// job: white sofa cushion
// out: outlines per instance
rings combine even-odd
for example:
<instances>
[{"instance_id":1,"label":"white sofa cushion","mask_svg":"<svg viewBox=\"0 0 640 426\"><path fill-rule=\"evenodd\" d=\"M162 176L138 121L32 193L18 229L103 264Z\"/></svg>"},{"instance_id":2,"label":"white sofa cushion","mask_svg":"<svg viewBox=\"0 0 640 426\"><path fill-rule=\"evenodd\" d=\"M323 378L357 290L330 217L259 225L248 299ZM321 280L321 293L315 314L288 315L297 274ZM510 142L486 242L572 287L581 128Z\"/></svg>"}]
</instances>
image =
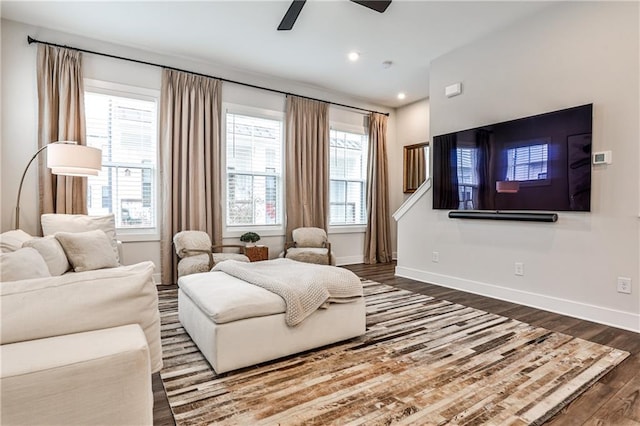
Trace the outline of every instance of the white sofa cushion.
<instances>
[{"instance_id":1,"label":"white sofa cushion","mask_svg":"<svg viewBox=\"0 0 640 426\"><path fill-rule=\"evenodd\" d=\"M2 390L1 410L3 423L15 425L151 425L153 421L153 401L149 360L149 351L144 334L137 324L5 345L0 346L2 369L0 383Z\"/></svg>"},{"instance_id":2,"label":"white sofa cushion","mask_svg":"<svg viewBox=\"0 0 640 426\"><path fill-rule=\"evenodd\" d=\"M32 248L23 248L13 252L0 254L0 282L5 282L22 280L35 278L50 277L51 275L45 261L38 251Z\"/></svg>"},{"instance_id":3,"label":"white sofa cushion","mask_svg":"<svg viewBox=\"0 0 640 426\"><path fill-rule=\"evenodd\" d=\"M112 214L101 216L75 215L69 214L43 214L41 217L41 224L44 236L53 235L59 232L85 232L99 229L105 232L116 256L117 262L120 262L115 227L115 216Z\"/></svg>"},{"instance_id":4,"label":"white sofa cushion","mask_svg":"<svg viewBox=\"0 0 640 426\"><path fill-rule=\"evenodd\" d=\"M150 351L152 373L162 369L162 351L160 343L160 318L158 308L157 290L152 278L154 267L153 262L143 262L134 265L93 271L65 274L61 276L9 282L0 284L0 306L2 306L2 326L0 336L0 344L5 344L138 323L144 331Z\"/></svg>"},{"instance_id":5,"label":"white sofa cushion","mask_svg":"<svg viewBox=\"0 0 640 426\"><path fill-rule=\"evenodd\" d=\"M287 251L286 258L302 262L308 263L321 264L319 265L335 264L334 260L328 258L328 249L324 248L289 248Z\"/></svg>"},{"instance_id":6,"label":"white sofa cushion","mask_svg":"<svg viewBox=\"0 0 640 426\"><path fill-rule=\"evenodd\" d=\"M221 324L248 318L277 314L285 312L285 303L281 297L267 290L219 271L190 275L179 278L178 283L181 290L186 293L211 320L217 324Z\"/></svg>"},{"instance_id":7,"label":"white sofa cushion","mask_svg":"<svg viewBox=\"0 0 640 426\"><path fill-rule=\"evenodd\" d=\"M23 231L18 229L5 232L0 235L0 248L2 253L6 253L15 251L19 249L23 246L23 243L33 238L32 236L27 233Z\"/></svg>"},{"instance_id":8,"label":"white sofa cushion","mask_svg":"<svg viewBox=\"0 0 640 426\"><path fill-rule=\"evenodd\" d=\"M118 261L114 251L112 249L107 235L101 230L94 230L85 232L59 232L55 234L55 238L60 242L75 272L82 272L105 268L113 268L118 266Z\"/></svg>"},{"instance_id":9,"label":"white sofa cushion","mask_svg":"<svg viewBox=\"0 0 640 426\"><path fill-rule=\"evenodd\" d=\"M52 236L40 238L33 238L23 243L23 247L30 247L36 249L44 259L52 276L58 276L63 274L70 269L70 265L64 250L56 238Z\"/></svg>"}]
</instances>

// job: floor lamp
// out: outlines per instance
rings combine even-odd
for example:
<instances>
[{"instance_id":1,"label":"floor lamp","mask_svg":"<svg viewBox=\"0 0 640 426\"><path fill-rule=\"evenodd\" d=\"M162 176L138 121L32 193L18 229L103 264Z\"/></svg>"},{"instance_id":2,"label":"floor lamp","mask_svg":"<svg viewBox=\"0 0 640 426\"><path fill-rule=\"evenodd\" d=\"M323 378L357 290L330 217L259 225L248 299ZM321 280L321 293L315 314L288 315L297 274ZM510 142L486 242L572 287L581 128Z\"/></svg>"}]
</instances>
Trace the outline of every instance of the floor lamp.
<instances>
[{"instance_id":1,"label":"floor lamp","mask_svg":"<svg viewBox=\"0 0 640 426\"><path fill-rule=\"evenodd\" d=\"M26 174L30 166L37 157L42 151L47 150L47 166L53 174L71 176L97 176L101 169L102 159L102 154L100 149L79 145L73 141L56 141L43 146L34 154L24 170L19 186L16 204L15 229L19 229L20 201L23 184Z\"/></svg>"}]
</instances>

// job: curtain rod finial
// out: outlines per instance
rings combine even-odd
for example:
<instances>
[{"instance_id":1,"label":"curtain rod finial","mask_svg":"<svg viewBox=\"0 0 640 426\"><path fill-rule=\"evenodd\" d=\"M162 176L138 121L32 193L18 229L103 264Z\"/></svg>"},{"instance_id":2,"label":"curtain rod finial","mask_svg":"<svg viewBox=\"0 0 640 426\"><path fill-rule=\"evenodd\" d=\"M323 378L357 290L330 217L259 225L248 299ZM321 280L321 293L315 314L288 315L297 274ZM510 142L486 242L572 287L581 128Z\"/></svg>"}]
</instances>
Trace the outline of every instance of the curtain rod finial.
<instances>
[{"instance_id":1,"label":"curtain rod finial","mask_svg":"<svg viewBox=\"0 0 640 426\"><path fill-rule=\"evenodd\" d=\"M38 40L33 39L31 36L27 36L28 45L29 44L31 44L37 41Z\"/></svg>"}]
</instances>

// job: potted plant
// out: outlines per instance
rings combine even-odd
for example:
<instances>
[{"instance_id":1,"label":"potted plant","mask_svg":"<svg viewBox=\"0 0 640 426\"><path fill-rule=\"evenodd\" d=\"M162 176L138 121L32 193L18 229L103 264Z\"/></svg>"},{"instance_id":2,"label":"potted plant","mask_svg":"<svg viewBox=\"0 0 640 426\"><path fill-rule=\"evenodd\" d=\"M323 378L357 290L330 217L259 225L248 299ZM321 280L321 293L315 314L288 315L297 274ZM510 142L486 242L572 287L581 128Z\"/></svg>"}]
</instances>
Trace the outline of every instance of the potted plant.
<instances>
[{"instance_id":1,"label":"potted plant","mask_svg":"<svg viewBox=\"0 0 640 426\"><path fill-rule=\"evenodd\" d=\"M261 238L257 233L253 232L247 232L240 236L240 241L246 243L246 247L251 247L255 246L255 242L259 241Z\"/></svg>"}]
</instances>

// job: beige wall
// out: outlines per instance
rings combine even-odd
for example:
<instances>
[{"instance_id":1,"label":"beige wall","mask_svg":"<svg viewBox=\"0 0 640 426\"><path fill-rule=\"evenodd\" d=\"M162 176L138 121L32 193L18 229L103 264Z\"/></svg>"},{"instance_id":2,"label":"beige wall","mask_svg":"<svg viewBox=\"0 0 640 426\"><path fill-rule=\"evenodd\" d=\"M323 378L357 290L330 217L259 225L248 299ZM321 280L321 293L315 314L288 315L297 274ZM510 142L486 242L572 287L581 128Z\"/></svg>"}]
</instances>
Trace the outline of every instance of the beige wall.
<instances>
[{"instance_id":1,"label":"beige wall","mask_svg":"<svg viewBox=\"0 0 640 426\"><path fill-rule=\"evenodd\" d=\"M557 224L449 219L446 211L432 210L430 191L400 219L398 230L399 255L397 274L638 331L640 326L639 160L640 156L639 101L639 4L635 2L566 2L550 6L541 13L432 61L430 79L430 132L435 135L589 103L594 105L593 150L613 150L613 164L592 168L592 210L589 214L560 212ZM615 289L618 276L632 278L632 294L620 294ZM453 98L444 97L444 87L457 82L463 83L463 94ZM524 262L525 276L514 276L514 262ZM439 263L431 262L433 251L439 252Z\"/></svg>"},{"instance_id":2,"label":"beige wall","mask_svg":"<svg viewBox=\"0 0 640 426\"><path fill-rule=\"evenodd\" d=\"M36 47L27 45L27 34L40 39L164 64L303 95L390 113L389 124L389 157L393 162L400 158L395 140L395 111L335 93L285 80L242 72L216 65L160 55L41 28L37 28L7 20L1 20L2 39L1 44L2 121L0 154L1 160L1 232L13 228L15 200L19 179L23 169L37 148ZM154 89L160 89L161 72L159 68L92 55L86 53L83 57L84 77L88 78ZM284 97L273 93L225 83L223 87L223 101L252 107L267 108L284 111ZM21 204L21 227L32 235L37 233L37 175L35 166L29 172L25 181ZM340 263L355 263L363 261L363 231L332 234L333 247ZM158 241L125 241L123 249L127 264L150 259L159 266L160 250ZM349 123L362 122L362 115L342 108L332 108L331 120ZM265 236L260 242L270 247L270 256L277 256L283 247L284 236ZM399 177L394 172L392 186L402 185ZM228 243L239 243L238 239L234 237L224 240ZM395 248L395 232L393 238Z\"/></svg>"},{"instance_id":3,"label":"beige wall","mask_svg":"<svg viewBox=\"0 0 640 426\"><path fill-rule=\"evenodd\" d=\"M429 102L427 98L413 103L397 109L396 119L397 125L397 139L399 144L403 146L421 143L430 141L429 122Z\"/></svg>"}]
</instances>

